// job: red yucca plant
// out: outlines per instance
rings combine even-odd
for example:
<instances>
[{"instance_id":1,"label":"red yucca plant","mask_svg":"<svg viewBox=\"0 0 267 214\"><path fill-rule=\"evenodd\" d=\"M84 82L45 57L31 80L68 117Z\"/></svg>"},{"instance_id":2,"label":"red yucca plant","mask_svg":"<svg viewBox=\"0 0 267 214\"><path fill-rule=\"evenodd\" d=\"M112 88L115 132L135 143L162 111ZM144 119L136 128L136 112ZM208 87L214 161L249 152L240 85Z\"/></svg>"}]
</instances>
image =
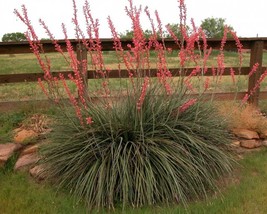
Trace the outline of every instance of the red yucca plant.
<instances>
[{"instance_id":1,"label":"red yucca plant","mask_svg":"<svg viewBox=\"0 0 267 214\"><path fill-rule=\"evenodd\" d=\"M212 52L208 45L204 32L193 24L193 31L189 34L186 27L186 8L183 0L179 0L181 37L175 34L169 26L165 26L178 48L179 68L174 72L170 71L167 58L172 49L166 48L162 23L157 12L155 12L156 25L147 7L144 11L151 24L152 33L149 39L145 38L141 25L140 18L142 7L136 8L130 0L126 12L132 23L133 37L125 49L110 17L108 17L108 22L113 38L114 49L117 59L117 70L120 77L127 73L129 78L116 81L109 79L109 74L114 71L106 66L99 31L99 22L93 18L87 0L83 8L83 13L85 18L86 34L81 30L75 1L73 0L74 15L72 21L75 27L76 42L88 51L89 60L78 60L72 42L68 39L66 27L62 23L62 30L65 36L66 52L60 45L44 22L40 22L57 50L66 61L73 73L68 75L68 81L63 74L52 75L50 61L45 55L42 44L38 38L28 17L26 7L22 5L22 14L15 9L15 13L27 27L26 37L44 73L44 81L38 80L44 92L60 110L52 132L50 134L51 142L42 149L42 162L45 167L43 171L47 178L68 189L79 198L83 198L89 207L105 207L112 208L116 205L124 207L130 205L135 206L152 205L156 203L185 203L191 198L207 196L207 191L216 189L216 179L231 171L233 161L227 150L230 137L222 120L216 115L216 111L209 102L203 102L203 98L213 80L216 86L220 81L225 68L224 57L224 46L229 32L236 40L240 65L242 61L242 47L235 33L226 27L216 65L212 67L213 79L204 76L208 71L208 60ZM87 82L86 76L88 66L96 79ZM77 89L74 93L69 87L71 81ZM235 82L235 71L231 69L232 78ZM153 67L152 56L155 55L156 62ZM113 83L119 84L119 89L114 89ZM63 99L67 94L69 102ZM188 65L193 65L194 69L189 69ZM77 55L82 54L78 48ZM256 64L252 72L258 68ZM195 51L196 46L200 51Z\"/></svg>"}]
</instances>

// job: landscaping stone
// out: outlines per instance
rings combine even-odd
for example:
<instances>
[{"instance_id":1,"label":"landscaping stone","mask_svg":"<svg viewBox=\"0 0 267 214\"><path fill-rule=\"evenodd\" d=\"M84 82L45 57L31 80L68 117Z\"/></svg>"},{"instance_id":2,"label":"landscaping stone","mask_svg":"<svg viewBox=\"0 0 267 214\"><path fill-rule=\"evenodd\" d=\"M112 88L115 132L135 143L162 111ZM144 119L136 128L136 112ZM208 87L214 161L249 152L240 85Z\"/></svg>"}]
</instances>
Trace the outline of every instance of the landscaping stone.
<instances>
[{"instance_id":1,"label":"landscaping stone","mask_svg":"<svg viewBox=\"0 0 267 214\"><path fill-rule=\"evenodd\" d=\"M262 146L267 147L267 140L263 140L265 141L262 141Z\"/></svg>"},{"instance_id":2,"label":"landscaping stone","mask_svg":"<svg viewBox=\"0 0 267 214\"><path fill-rule=\"evenodd\" d=\"M6 144L0 144L0 167L3 167L8 159L18 150L22 147L20 144L14 143L8 143Z\"/></svg>"},{"instance_id":3,"label":"landscaping stone","mask_svg":"<svg viewBox=\"0 0 267 214\"><path fill-rule=\"evenodd\" d=\"M15 152L20 149L20 155L14 167L14 170L21 170L28 171L31 176L37 180L41 181L45 179L43 172L44 166L39 164L38 161L40 159L37 153L41 145L51 142L44 137L40 137L45 131L41 132L34 131L34 129L30 129L23 127L15 130L14 131L16 134L13 140L17 143L0 144L0 167L3 166L8 159ZM233 129L232 132L237 137L235 141L234 139L231 144L233 150L237 151L238 156L240 159L243 158L243 153L250 151L255 151L253 150L261 146L267 146L267 130L262 132L259 134L255 131L244 129ZM36 143L33 142L32 139L36 139ZM47 129L46 130L51 131Z\"/></svg>"},{"instance_id":4,"label":"landscaping stone","mask_svg":"<svg viewBox=\"0 0 267 214\"><path fill-rule=\"evenodd\" d=\"M43 174L41 173L43 170L43 166L41 165L37 165L35 166L29 170L30 175L34 178L38 179L39 180L44 180L45 178Z\"/></svg>"},{"instance_id":5,"label":"landscaping stone","mask_svg":"<svg viewBox=\"0 0 267 214\"><path fill-rule=\"evenodd\" d=\"M38 144L33 145L29 146L22 150L21 155L31 154L32 153L36 153L37 152L39 147Z\"/></svg>"},{"instance_id":6,"label":"landscaping stone","mask_svg":"<svg viewBox=\"0 0 267 214\"><path fill-rule=\"evenodd\" d=\"M14 142L19 143L24 143L30 141L32 139L37 137L39 135L34 131L32 130L20 129L19 130L18 129L14 138Z\"/></svg>"},{"instance_id":7,"label":"landscaping stone","mask_svg":"<svg viewBox=\"0 0 267 214\"><path fill-rule=\"evenodd\" d=\"M257 132L245 129L234 129L232 130L235 135L240 138L249 139L247 140L255 139L259 139L259 136Z\"/></svg>"},{"instance_id":8,"label":"landscaping stone","mask_svg":"<svg viewBox=\"0 0 267 214\"><path fill-rule=\"evenodd\" d=\"M15 165L14 170L22 170L26 168L28 168L34 164L36 164L39 159L39 158L36 153L30 153L32 154L21 155L17 161Z\"/></svg>"},{"instance_id":9,"label":"landscaping stone","mask_svg":"<svg viewBox=\"0 0 267 214\"><path fill-rule=\"evenodd\" d=\"M267 139L267 130L265 130L260 133L260 138L265 139Z\"/></svg>"},{"instance_id":10,"label":"landscaping stone","mask_svg":"<svg viewBox=\"0 0 267 214\"><path fill-rule=\"evenodd\" d=\"M231 146L235 147L239 147L240 145L240 141L233 141L231 144Z\"/></svg>"},{"instance_id":11,"label":"landscaping stone","mask_svg":"<svg viewBox=\"0 0 267 214\"><path fill-rule=\"evenodd\" d=\"M262 145L261 142L253 139L251 140L241 140L240 142L240 146L244 148L251 149L257 148L261 146Z\"/></svg>"}]
</instances>

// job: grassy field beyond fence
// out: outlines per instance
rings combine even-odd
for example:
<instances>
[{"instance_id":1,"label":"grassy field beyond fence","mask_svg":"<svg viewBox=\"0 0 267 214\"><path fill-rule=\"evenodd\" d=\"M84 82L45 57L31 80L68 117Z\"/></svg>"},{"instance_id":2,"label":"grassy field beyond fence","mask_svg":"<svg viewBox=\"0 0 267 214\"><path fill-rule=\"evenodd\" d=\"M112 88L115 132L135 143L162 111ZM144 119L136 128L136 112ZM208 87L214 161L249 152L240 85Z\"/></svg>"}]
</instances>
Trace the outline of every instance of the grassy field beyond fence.
<instances>
[{"instance_id":1,"label":"grassy field beyond fence","mask_svg":"<svg viewBox=\"0 0 267 214\"><path fill-rule=\"evenodd\" d=\"M40 68L34 55L30 53L24 54L10 54L0 55L0 74L17 74L42 72ZM20 101L40 99L46 99L42 92L37 82L24 82L22 83L18 83L0 84L0 101ZM48 53L47 55L51 61L51 71L61 71L70 70L63 58L59 53ZM236 89L234 85L230 76L223 76L223 82L217 90L220 92L234 92ZM117 69L118 62L114 52L108 51L103 51L104 55L106 66L112 69ZM238 66L238 56L236 52L225 52L225 60L226 66L232 66L234 67ZM169 68L175 68L179 63L177 54L177 51L173 51L172 53L169 53L167 59ZM246 91L248 86L248 77L246 76L235 77L239 80L239 91ZM216 65L218 51L214 50L212 54L208 63L208 66ZM250 53L244 53L243 57L243 66L249 66ZM151 68L156 68L156 62L155 55L152 51L151 56ZM90 79L88 84L91 90L97 85L97 80ZM118 85L120 80L110 79L111 87L116 88ZM267 66L267 53L265 52L263 56L263 67ZM266 91L266 80L262 85L262 89ZM90 70L90 62L88 62L88 67Z\"/></svg>"}]
</instances>

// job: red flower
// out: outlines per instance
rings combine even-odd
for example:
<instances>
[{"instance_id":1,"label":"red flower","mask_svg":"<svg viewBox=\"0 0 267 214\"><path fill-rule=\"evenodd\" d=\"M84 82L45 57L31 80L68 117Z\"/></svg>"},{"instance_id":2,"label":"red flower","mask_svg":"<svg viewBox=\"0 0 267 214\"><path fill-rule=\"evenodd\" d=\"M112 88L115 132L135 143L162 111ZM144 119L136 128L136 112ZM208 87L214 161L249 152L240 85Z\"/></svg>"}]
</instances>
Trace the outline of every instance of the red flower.
<instances>
[{"instance_id":1,"label":"red flower","mask_svg":"<svg viewBox=\"0 0 267 214\"><path fill-rule=\"evenodd\" d=\"M179 107L179 111L180 113L185 112L188 108L196 103L197 99L191 99L189 100L183 104L183 105Z\"/></svg>"},{"instance_id":2,"label":"red flower","mask_svg":"<svg viewBox=\"0 0 267 214\"><path fill-rule=\"evenodd\" d=\"M93 122L92 117L87 117L86 120L86 124L91 125Z\"/></svg>"}]
</instances>

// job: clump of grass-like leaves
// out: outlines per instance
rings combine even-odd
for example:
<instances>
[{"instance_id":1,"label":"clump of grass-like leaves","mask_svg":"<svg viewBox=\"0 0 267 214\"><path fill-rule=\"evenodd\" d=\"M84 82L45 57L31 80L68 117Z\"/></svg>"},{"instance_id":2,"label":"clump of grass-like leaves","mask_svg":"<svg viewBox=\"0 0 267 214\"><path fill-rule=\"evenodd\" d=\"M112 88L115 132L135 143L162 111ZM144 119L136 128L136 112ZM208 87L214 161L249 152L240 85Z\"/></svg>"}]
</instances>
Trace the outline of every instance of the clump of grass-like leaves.
<instances>
[{"instance_id":1,"label":"clump of grass-like leaves","mask_svg":"<svg viewBox=\"0 0 267 214\"><path fill-rule=\"evenodd\" d=\"M45 85L39 78L39 83L47 97L56 105L60 107L59 117L54 126L50 138L51 143L46 145L42 151L43 172L46 177L85 201L89 207L103 207L112 208L116 205L139 207L145 205L152 205L162 203L181 203L185 205L190 199L205 197L210 190L216 190L216 179L230 172L232 168L232 160L227 150L230 137L222 120L211 105L202 101L202 96L208 90L210 79L204 76L207 71L206 63L212 50L208 48L206 37L201 29L194 29L193 33L189 35L185 27L186 9L183 1L179 1L181 40L166 26L179 50L179 68L174 72L178 77L174 77L167 64L166 55L171 50L165 46L161 22L156 11L155 13L159 30L156 30L148 9L144 9L149 19L153 33L147 41L144 36L140 20L141 8L134 7L131 0L126 12L132 21L133 35L132 42L124 48L109 16L108 21L113 38L113 45L118 61L118 76L120 80L119 91L113 90L108 76L113 72L104 64L103 49L98 29L98 21L92 18L88 2L86 0L83 9L86 21L86 27L89 31L87 40L78 24L76 2L73 0L75 33L80 46L87 50L90 60L80 59L74 53L74 47L68 38L66 28L62 24L62 29L65 36L67 56L42 19L40 23L49 35L57 51L62 54L73 73L67 76L75 85L79 95L72 93L67 83L66 77L62 73L55 77L51 72L50 60L44 60L41 56L44 51L27 15L26 7L22 6L22 13L15 11L18 17L27 25L29 33L27 38L34 53L44 73ZM213 78L217 83L224 70L224 58L223 51L228 29L226 28L218 59L218 76ZM101 81L96 92L90 90L87 80L88 64L93 68L93 75ZM151 66L150 53L157 53L154 73ZM203 38L203 50L195 55L195 42L201 48L199 38ZM127 69L123 71L129 74L127 79L121 80L122 69L121 64ZM68 96L70 102L66 104L63 100L64 95ZM195 68L191 71L187 66L194 62ZM94 101L94 93L100 100ZM81 50L77 48L77 55L81 54ZM91 86L96 82L88 81ZM60 84L65 90L59 90ZM161 42L157 37L162 37Z\"/></svg>"},{"instance_id":2,"label":"clump of grass-like leaves","mask_svg":"<svg viewBox=\"0 0 267 214\"><path fill-rule=\"evenodd\" d=\"M154 96L150 90L146 96L141 110L137 110L135 96L129 96L109 107L99 104L90 105L87 114L91 115L94 119L92 124L85 126L81 125L74 112L60 118L55 126L51 136L52 141L42 151L43 161L46 165L45 174L62 187L67 188L77 196L84 198L90 207L113 207L117 204L137 206L150 205L157 203L171 203L176 202L185 204L189 199L206 196L207 191L216 189L215 181L220 176L230 172L232 167L232 160L227 151L227 147L230 137L221 119L214 115L217 111L205 102L198 102L183 110L179 107L185 103L184 98L172 96Z\"/></svg>"}]
</instances>

